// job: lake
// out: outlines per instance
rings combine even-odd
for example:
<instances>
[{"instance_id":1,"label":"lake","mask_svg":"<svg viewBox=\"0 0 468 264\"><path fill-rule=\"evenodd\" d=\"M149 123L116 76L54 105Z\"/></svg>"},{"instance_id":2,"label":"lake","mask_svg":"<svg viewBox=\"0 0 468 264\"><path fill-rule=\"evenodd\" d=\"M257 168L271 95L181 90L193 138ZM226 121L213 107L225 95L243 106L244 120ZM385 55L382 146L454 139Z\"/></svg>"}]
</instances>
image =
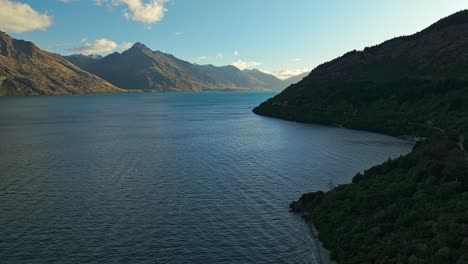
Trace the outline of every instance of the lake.
<instances>
[{"instance_id":1,"label":"lake","mask_svg":"<svg viewBox=\"0 0 468 264\"><path fill-rule=\"evenodd\" d=\"M0 97L0 263L303 263L317 263L309 228L300 217L288 211L289 203L305 192L327 189L330 179L335 183L348 183L357 172L410 151L413 143L384 135L334 127L295 123L254 115L251 109L275 94L263 92L255 93L208 92L30 97Z\"/></svg>"}]
</instances>

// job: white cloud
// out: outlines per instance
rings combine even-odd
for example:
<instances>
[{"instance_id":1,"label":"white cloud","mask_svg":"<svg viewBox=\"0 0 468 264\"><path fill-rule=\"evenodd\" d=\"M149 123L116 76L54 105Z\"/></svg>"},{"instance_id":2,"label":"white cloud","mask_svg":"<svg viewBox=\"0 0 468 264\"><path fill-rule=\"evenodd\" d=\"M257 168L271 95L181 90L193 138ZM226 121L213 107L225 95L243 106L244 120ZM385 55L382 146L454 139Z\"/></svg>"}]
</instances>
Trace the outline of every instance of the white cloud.
<instances>
[{"instance_id":1,"label":"white cloud","mask_svg":"<svg viewBox=\"0 0 468 264\"><path fill-rule=\"evenodd\" d=\"M52 25L52 17L46 14L42 14L32 8L30 5L18 2L7 0L0 0L0 29L10 32L19 33L36 30L44 30Z\"/></svg>"},{"instance_id":2,"label":"white cloud","mask_svg":"<svg viewBox=\"0 0 468 264\"><path fill-rule=\"evenodd\" d=\"M197 61L201 62L202 61L206 60L208 58L205 56L199 56L198 58L197 56Z\"/></svg>"},{"instance_id":3,"label":"white cloud","mask_svg":"<svg viewBox=\"0 0 468 264\"><path fill-rule=\"evenodd\" d=\"M238 56L239 54L239 52L238 51L234 51L234 56Z\"/></svg>"},{"instance_id":4,"label":"white cloud","mask_svg":"<svg viewBox=\"0 0 468 264\"><path fill-rule=\"evenodd\" d=\"M216 58L218 59L222 59L223 58L223 54L221 53L217 53Z\"/></svg>"},{"instance_id":5,"label":"white cloud","mask_svg":"<svg viewBox=\"0 0 468 264\"><path fill-rule=\"evenodd\" d=\"M175 35L178 36L182 35L185 33L183 32L175 32Z\"/></svg>"},{"instance_id":6,"label":"white cloud","mask_svg":"<svg viewBox=\"0 0 468 264\"><path fill-rule=\"evenodd\" d=\"M305 68L302 68L298 69L283 69L278 71L274 71L260 70L263 72L269 74L271 74L282 80L288 79L288 78L296 76L306 72L310 72L312 70Z\"/></svg>"},{"instance_id":7,"label":"white cloud","mask_svg":"<svg viewBox=\"0 0 468 264\"><path fill-rule=\"evenodd\" d=\"M133 45L133 43L129 42L123 42L119 45L120 49L126 50L132 47Z\"/></svg>"},{"instance_id":8,"label":"white cloud","mask_svg":"<svg viewBox=\"0 0 468 264\"><path fill-rule=\"evenodd\" d=\"M56 0L59 2L65 3L69 3L75 0Z\"/></svg>"},{"instance_id":9,"label":"white cloud","mask_svg":"<svg viewBox=\"0 0 468 264\"><path fill-rule=\"evenodd\" d=\"M296 58L292 60L294 61L298 62L296 61L301 61L303 59L299 58Z\"/></svg>"},{"instance_id":10,"label":"white cloud","mask_svg":"<svg viewBox=\"0 0 468 264\"><path fill-rule=\"evenodd\" d=\"M123 42L119 45L115 42L111 40L104 38L100 38L102 39L98 39L93 42L89 42L85 39L81 40L84 42L83 46L76 48L72 49L73 51L87 55L92 54L108 53L112 52L117 49L124 49L124 50L129 48L134 44L130 42Z\"/></svg>"},{"instance_id":11,"label":"white cloud","mask_svg":"<svg viewBox=\"0 0 468 264\"><path fill-rule=\"evenodd\" d=\"M251 68L257 66L262 65L262 63L253 61L246 61L238 60L233 62L232 61L232 65L240 69L241 70L248 69L246 68Z\"/></svg>"},{"instance_id":12,"label":"white cloud","mask_svg":"<svg viewBox=\"0 0 468 264\"><path fill-rule=\"evenodd\" d=\"M89 54L105 53L109 53L116 49L119 46L116 42L109 40L105 38L100 38L102 39L98 39L91 43L92 42L85 42L82 47L74 48L73 51L74 51L88 55Z\"/></svg>"},{"instance_id":13,"label":"white cloud","mask_svg":"<svg viewBox=\"0 0 468 264\"><path fill-rule=\"evenodd\" d=\"M94 0L96 5L103 5L106 3L110 3L114 6L125 5L128 7L124 12L124 16L128 19L145 23L146 24L153 24L158 22L162 20L167 9L163 5L169 0Z\"/></svg>"}]
</instances>

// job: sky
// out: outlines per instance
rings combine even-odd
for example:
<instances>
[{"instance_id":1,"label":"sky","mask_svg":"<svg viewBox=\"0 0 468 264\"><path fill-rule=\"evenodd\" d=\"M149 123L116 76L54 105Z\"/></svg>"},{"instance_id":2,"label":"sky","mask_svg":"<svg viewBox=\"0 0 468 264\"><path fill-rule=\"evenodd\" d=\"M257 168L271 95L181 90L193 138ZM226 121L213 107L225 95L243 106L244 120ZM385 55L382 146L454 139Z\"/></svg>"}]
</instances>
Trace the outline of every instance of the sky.
<instances>
[{"instance_id":1,"label":"sky","mask_svg":"<svg viewBox=\"0 0 468 264\"><path fill-rule=\"evenodd\" d=\"M361 50L368 46L372 46L394 37L412 34L421 30L440 19L458 11L468 8L468 0L399 0L385 1L363 0L167 0L0 0L0 29L17 38L33 41L42 49L64 55L79 53L87 54L96 53L103 55L128 49L134 42L141 42L153 50L159 50L196 64L233 65L239 68L256 68L273 74L283 79L312 69L351 50Z\"/></svg>"}]
</instances>

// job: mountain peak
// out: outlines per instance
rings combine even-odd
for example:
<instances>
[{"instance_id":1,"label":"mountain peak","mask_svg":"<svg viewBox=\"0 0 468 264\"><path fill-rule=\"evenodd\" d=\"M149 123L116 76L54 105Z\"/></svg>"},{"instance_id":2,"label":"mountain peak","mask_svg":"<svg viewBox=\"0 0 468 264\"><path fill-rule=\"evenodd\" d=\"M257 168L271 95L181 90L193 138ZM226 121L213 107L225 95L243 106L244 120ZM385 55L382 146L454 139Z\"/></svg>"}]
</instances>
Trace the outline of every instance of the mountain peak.
<instances>
[{"instance_id":1,"label":"mountain peak","mask_svg":"<svg viewBox=\"0 0 468 264\"><path fill-rule=\"evenodd\" d=\"M144 50L149 49L146 45L140 42L136 42L130 49L136 50L134 49L140 50Z\"/></svg>"},{"instance_id":2,"label":"mountain peak","mask_svg":"<svg viewBox=\"0 0 468 264\"><path fill-rule=\"evenodd\" d=\"M29 57L33 57L40 49L33 43L29 41L14 39L6 33L0 30L0 54L7 56L16 56L25 55Z\"/></svg>"}]
</instances>

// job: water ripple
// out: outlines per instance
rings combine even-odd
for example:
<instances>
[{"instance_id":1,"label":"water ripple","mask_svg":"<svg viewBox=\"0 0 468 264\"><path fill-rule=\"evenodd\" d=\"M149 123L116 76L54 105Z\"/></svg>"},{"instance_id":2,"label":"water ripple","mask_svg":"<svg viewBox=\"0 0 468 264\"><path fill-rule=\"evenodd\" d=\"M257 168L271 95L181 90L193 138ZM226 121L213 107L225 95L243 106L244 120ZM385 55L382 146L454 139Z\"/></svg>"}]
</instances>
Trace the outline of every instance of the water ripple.
<instances>
[{"instance_id":1,"label":"water ripple","mask_svg":"<svg viewBox=\"0 0 468 264\"><path fill-rule=\"evenodd\" d=\"M331 178L338 183L347 183L356 172L409 151L412 144L387 136L333 127L292 123L253 115L250 109L273 94L266 93L223 93L169 94L143 94L21 98L0 98L0 212L0 262L5 263L317 263L314 241L310 237L308 228L301 218L288 212L288 203L305 192L324 189Z\"/></svg>"}]
</instances>

